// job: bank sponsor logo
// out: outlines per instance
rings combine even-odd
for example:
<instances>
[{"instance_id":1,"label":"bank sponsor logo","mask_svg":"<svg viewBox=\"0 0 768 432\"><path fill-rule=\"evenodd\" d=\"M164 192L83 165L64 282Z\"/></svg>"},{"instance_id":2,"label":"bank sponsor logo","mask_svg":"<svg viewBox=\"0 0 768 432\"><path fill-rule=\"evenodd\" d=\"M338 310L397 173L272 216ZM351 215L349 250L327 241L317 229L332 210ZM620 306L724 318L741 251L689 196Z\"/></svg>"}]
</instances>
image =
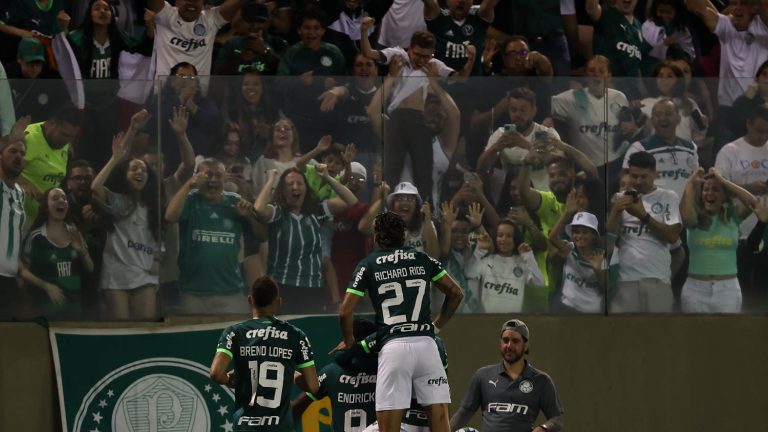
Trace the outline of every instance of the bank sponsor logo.
<instances>
[{"instance_id":1,"label":"bank sponsor logo","mask_svg":"<svg viewBox=\"0 0 768 432\"><path fill-rule=\"evenodd\" d=\"M427 384L433 386L435 386L448 385L448 381L446 377L442 376L441 377L429 379L427 380Z\"/></svg>"},{"instance_id":2,"label":"bank sponsor logo","mask_svg":"<svg viewBox=\"0 0 768 432\"><path fill-rule=\"evenodd\" d=\"M348 384L356 388L361 385L368 384L376 384L377 374L369 374L361 372L356 375L350 375L342 374L339 378L339 382L343 384Z\"/></svg>"},{"instance_id":3,"label":"bank sponsor logo","mask_svg":"<svg viewBox=\"0 0 768 432\"><path fill-rule=\"evenodd\" d=\"M233 431L233 424L230 420L234 406L234 394L225 387L211 383L209 376L209 368L197 362L182 359L161 357L141 360L127 364L105 375L86 394L76 414L73 426L73 431L117 431L150 432L172 431L187 432L205 432L213 430Z\"/></svg>"},{"instance_id":4,"label":"bank sponsor logo","mask_svg":"<svg viewBox=\"0 0 768 432\"><path fill-rule=\"evenodd\" d=\"M246 337L250 339L259 338L263 338L264 340L273 339L277 339L288 340L288 332L284 330L280 330L272 326L267 326L269 327L257 329L253 329L246 332Z\"/></svg>"},{"instance_id":5,"label":"bank sponsor logo","mask_svg":"<svg viewBox=\"0 0 768 432\"><path fill-rule=\"evenodd\" d=\"M380 264L391 263L395 264L402 260L415 260L415 253L411 252L406 252L399 249L394 252L388 255L383 255L376 258L376 264Z\"/></svg>"},{"instance_id":6,"label":"bank sponsor logo","mask_svg":"<svg viewBox=\"0 0 768 432\"><path fill-rule=\"evenodd\" d=\"M193 51L199 48L206 47L207 44L205 39L189 39L189 40L177 37L172 37L170 41L171 45L178 47L187 52Z\"/></svg>"}]
</instances>

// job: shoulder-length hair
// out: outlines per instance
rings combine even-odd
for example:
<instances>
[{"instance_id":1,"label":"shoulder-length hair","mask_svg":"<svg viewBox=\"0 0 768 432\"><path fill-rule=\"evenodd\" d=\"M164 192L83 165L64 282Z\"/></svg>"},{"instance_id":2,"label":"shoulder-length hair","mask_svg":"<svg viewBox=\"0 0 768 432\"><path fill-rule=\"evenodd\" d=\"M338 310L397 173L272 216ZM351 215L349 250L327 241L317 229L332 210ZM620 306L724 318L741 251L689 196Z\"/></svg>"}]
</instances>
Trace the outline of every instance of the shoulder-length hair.
<instances>
[{"instance_id":1,"label":"shoulder-length hair","mask_svg":"<svg viewBox=\"0 0 768 432\"><path fill-rule=\"evenodd\" d=\"M285 180L287 176L292 173L300 175L305 184L306 190L305 196L301 208L300 213L305 216L309 216L318 212L320 206L318 202L314 197L304 174L302 171L295 167L292 167L285 170L281 175L275 188L274 195L274 200L275 204L281 207L286 213L289 209L284 194Z\"/></svg>"},{"instance_id":2,"label":"shoulder-length hair","mask_svg":"<svg viewBox=\"0 0 768 432\"><path fill-rule=\"evenodd\" d=\"M30 231L38 228L44 225L48 220L50 216L50 210L48 206L48 199L51 192L55 189L63 189L59 187L50 188L37 200L39 205L37 214L35 219L30 227ZM65 216L64 221L69 224L73 224L69 207Z\"/></svg>"},{"instance_id":3,"label":"shoulder-length hair","mask_svg":"<svg viewBox=\"0 0 768 432\"><path fill-rule=\"evenodd\" d=\"M511 255L519 255L518 247L523 243L522 231L512 220L508 219L502 219L494 229L492 233L493 237L492 239L495 249L493 254L498 254L498 245L496 244L496 240L499 227L503 225L508 225L513 227L513 240L515 244Z\"/></svg>"},{"instance_id":4,"label":"shoulder-length hair","mask_svg":"<svg viewBox=\"0 0 768 432\"><path fill-rule=\"evenodd\" d=\"M116 10L107 0L90 0L83 22L82 29L83 33L82 50L82 61L79 65L82 76L90 78L91 63L93 59L94 43L93 37L94 31L94 24L91 15L94 4L98 1L103 1L107 4L111 11L112 16L107 28L108 37L111 51L110 58L110 76L114 79L118 79L118 66L120 53L126 49L127 47L122 38L116 24Z\"/></svg>"},{"instance_id":5,"label":"shoulder-length hair","mask_svg":"<svg viewBox=\"0 0 768 432\"><path fill-rule=\"evenodd\" d=\"M110 191L124 195L132 200L135 205L142 204L147 207L148 221L150 231L156 241L160 241L160 233L163 220L163 213L161 204L162 196L162 191L159 187L158 177L154 170L149 167L143 160L136 158L129 158L117 164L107 180L105 185ZM126 179L129 166L134 159L146 164L147 180L145 187L140 191L138 201L133 201L135 191L131 187Z\"/></svg>"},{"instance_id":6,"label":"shoulder-length hair","mask_svg":"<svg viewBox=\"0 0 768 432\"><path fill-rule=\"evenodd\" d=\"M274 133L278 123L284 121L288 123L292 130L293 136L293 140L291 144L291 151L294 156L300 156L301 154L299 146L299 137L298 130L293 122L288 117L281 116L274 122L270 128L270 134L268 138L268 143L263 154L265 158L275 159L277 156L277 150L274 144Z\"/></svg>"}]
</instances>

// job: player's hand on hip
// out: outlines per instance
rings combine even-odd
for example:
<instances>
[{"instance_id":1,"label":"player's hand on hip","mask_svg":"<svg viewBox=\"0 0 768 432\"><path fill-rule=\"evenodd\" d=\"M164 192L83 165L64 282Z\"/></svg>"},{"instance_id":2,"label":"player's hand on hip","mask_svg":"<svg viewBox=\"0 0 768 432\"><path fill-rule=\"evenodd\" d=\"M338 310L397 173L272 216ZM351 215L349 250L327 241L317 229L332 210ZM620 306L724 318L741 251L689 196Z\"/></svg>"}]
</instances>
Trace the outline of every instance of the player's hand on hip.
<instances>
[{"instance_id":1,"label":"player's hand on hip","mask_svg":"<svg viewBox=\"0 0 768 432\"><path fill-rule=\"evenodd\" d=\"M353 344L351 344L346 341L342 340L339 344L328 353L329 355L334 353L338 351L345 351L351 348Z\"/></svg>"}]
</instances>

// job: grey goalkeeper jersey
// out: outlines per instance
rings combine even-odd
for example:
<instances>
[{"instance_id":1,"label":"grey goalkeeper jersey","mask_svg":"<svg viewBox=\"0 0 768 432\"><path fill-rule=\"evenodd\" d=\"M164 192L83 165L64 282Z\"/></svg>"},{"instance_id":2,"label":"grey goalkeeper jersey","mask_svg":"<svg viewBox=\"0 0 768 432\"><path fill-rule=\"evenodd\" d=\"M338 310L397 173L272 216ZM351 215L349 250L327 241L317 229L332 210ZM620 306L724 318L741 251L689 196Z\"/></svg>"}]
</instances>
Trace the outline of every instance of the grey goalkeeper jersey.
<instances>
[{"instance_id":1,"label":"grey goalkeeper jersey","mask_svg":"<svg viewBox=\"0 0 768 432\"><path fill-rule=\"evenodd\" d=\"M527 362L520 376L512 381L501 363L480 368L473 375L461 406L462 410L469 413L466 419L455 419L457 424L452 421L451 427L463 426L478 408L482 409L483 422L481 430L485 432L530 432L541 410L547 419L563 415L563 410L552 379L544 372L533 367Z\"/></svg>"}]
</instances>

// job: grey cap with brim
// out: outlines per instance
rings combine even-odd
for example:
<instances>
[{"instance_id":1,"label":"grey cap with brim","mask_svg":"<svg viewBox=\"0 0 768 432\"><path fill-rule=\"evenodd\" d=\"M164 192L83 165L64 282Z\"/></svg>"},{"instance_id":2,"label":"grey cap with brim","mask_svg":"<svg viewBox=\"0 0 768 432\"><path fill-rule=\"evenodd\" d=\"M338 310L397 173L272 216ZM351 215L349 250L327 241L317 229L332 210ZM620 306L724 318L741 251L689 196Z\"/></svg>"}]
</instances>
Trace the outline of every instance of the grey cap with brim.
<instances>
[{"instance_id":1,"label":"grey cap with brim","mask_svg":"<svg viewBox=\"0 0 768 432\"><path fill-rule=\"evenodd\" d=\"M529 341L530 337L528 326L522 321L518 319L512 319L505 322L501 329L502 335L505 330L511 330L516 332L520 334L527 341Z\"/></svg>"}]
</instances>

